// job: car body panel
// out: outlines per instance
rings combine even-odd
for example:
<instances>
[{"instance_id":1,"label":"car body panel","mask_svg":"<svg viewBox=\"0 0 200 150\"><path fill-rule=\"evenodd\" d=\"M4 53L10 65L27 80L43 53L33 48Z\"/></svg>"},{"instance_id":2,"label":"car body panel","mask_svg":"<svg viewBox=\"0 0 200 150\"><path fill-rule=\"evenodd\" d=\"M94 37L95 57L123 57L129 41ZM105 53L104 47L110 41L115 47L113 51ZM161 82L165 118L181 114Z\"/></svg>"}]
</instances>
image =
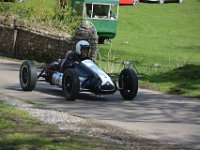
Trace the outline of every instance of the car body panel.
<instances>
[{"instance_id":1,"label":"car body panel","mask_svg":"<svg viewBox=\"0 0 200 150\"><path fill-rule=\"evenodd\" d=\"M97 74L98 74L98 75L101 79L102 80L102 84L100 85L103 85L109 82L111 85L115 86L115 85L109 76L96 65L93 61L88 59L89 60L85 60L80 63L83 63L85 65Z\"/></svg>"},{"instance_id":2,"label":"car body panel","mask_svg":"<svg viewBox=\"0 0 200 150\"><path fill-rule=\"evenodd\" d=\"M127 5L130 4L131 5L135 3L133 2L139 2L139 0L119 0L119 4L123 5Z\"/></svg>"}]
</instances>

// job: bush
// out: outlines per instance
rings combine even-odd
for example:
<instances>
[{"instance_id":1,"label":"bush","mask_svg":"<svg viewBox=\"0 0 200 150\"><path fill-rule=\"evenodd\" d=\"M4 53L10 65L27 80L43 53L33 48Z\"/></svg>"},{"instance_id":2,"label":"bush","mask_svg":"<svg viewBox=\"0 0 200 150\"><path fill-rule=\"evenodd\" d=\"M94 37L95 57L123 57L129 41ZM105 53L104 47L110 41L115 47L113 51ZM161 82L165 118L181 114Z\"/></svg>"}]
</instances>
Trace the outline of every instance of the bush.
<instances>
[{"instance_id":1,"label":"bush","mask_svg":"<svg viewBox=\"0 0 200 150\"><path fill-rule=\"evenodd\" d=\"M18 2L14 4L10 3L0 2L0 15L7 16L16 16L17 18L24 19L28 20L33 27L43 28L45 29L66 32L72 34L74 33L74 29L80 25L81 19L74 10L70 7L64 8L66 9L61 9L55 12L54 8L47 7L49 6L43 2L45 1L40 2L36 3L37 5L34 6L29 3L18 3Z\"/></svg>"}]
</instances>

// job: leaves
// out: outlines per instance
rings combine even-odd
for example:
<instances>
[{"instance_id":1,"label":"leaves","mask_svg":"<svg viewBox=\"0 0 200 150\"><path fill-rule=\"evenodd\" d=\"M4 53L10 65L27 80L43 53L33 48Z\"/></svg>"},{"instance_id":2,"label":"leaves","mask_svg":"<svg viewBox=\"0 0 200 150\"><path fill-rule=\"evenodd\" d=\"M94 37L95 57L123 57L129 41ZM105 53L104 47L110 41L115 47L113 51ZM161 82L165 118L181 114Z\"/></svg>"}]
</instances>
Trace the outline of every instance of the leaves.
<instances>
[{"instance_id":1,"label":"leaves","mask_svg":"<svg viewBox=\"0 0 200 150\"><path fill-rule=\"evenodd\" d=\"M58 10L55 10L55 7L50 7L52 6L48 5L48 1L43 0L35 1L34 3L29 0L25 1L27 2L21 3L17 3L19 2L13 3L5 3L1 2L0 5L0 15L5 16L11 16L13 15L18 17L16 18L24 19L29 21L32 27L35 27L42 28L49 31L57 31L66 32L72 34L73 34L75 29L79 26L81 21L81 17L77 15L77 13L72 8L68 6L64 9L62 8ZM56 5L56 4L57 3L53 4Z\"/></svg>"}]
</instances>

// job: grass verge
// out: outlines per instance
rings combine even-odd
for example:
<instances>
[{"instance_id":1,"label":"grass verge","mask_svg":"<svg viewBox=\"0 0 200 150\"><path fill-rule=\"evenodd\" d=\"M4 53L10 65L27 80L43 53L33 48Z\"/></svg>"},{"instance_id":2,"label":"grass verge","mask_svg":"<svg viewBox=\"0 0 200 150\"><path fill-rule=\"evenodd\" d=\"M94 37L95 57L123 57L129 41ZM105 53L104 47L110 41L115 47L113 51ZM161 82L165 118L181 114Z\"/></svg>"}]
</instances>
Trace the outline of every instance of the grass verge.
<instances>
[{"instance_id":1,"label":"grass verge","mask_svg":"<svg viewBox=\"0 0 200 150\"><path fill-rule=\"evenodd\" d=\"M107 149L115 149L118 147L115 145L109 144L99 139L81 134L76 134L71 132L58 130L55 126L44 124L28 115L28 114L24 112L6 104L0 102L0 149L24 150L29 149L53 149L57 150L64 149L74 150Z\"/></svg>"},{"instance_id":2,"label":"grass verge","mask_svg":"<svg viewBox=\"0 0 200 150\"><path fill-rule=\"evenodd\" d=\"M199 76L200 72L200 23L200 12L200 4L199 0L184 0L183 4L175 3L172 2L161 5L158 3L141 3L136 6L120 6L117 35L112 41L112 54L118 57L122 60L130 60L135 62L138 70L145 77L140 80L140 86L143 87L167 93L185 95L183 96L200 97L200 80ZM101 54L105 55L109 49L106 45L100 47Z\"/></svg>"}]
</instances>

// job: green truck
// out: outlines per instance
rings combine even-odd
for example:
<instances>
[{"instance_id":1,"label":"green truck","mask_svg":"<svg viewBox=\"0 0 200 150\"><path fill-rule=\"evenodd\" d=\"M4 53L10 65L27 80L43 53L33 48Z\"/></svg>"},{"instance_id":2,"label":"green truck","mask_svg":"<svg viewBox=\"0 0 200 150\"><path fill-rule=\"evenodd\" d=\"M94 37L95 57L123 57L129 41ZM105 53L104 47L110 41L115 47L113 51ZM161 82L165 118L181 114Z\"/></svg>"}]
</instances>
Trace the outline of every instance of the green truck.
<instances>
[{"instance_id":1,"label":"green truck","mask_svg":"<svg viewBox=\"0 0 200 150\"><path fill-rule=\"evenodd\" d=\"M119 5L119 1L117 0L71 0L71 7L75 9L80 16L81 14L84 20L88 20L93 23L94 26L96 27L97 33L99 37L99 43L103 43L105 39L111 39L115 37L117 28L118 13Z\"/></svg>"}]
</instances>

